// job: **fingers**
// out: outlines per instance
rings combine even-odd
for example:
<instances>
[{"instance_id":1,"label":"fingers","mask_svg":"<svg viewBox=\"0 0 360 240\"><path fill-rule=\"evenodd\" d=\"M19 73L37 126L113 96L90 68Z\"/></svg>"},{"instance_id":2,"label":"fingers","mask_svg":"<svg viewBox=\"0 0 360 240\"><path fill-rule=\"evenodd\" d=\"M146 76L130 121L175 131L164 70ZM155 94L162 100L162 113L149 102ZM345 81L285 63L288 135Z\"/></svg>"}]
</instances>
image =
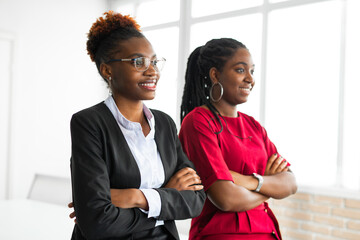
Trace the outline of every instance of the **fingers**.
<instances>
[{"instance_id":1,"label":"fingers","mask_svg":"<svg viewBox=\"0 0 360 240\"><path fill-rule=\"evenodd\" d=\"M199 176L197 175L195 170L191 168L187 167L180 170L173 176L165 187L174 188L178 190L178 191L189 190L194 190L194 191L203 189L203 186L201 185L201 181Z\"/></svg>"},{"instance_id":2,"label":"fingers","mask_svg":"<svg viewBox=\"0 0 360 240\"><path fill-rule=\"evenodd\" d=\"M269 159L267 163L265 171L265 175L271 175L287 171L288 167L288 163L287 162L283 157L278 155L279 154L273 154Z\"/></svg>"},{"instance_id":3,"label":"fingers","mask_svg":"<svg viewBox=\"0 0 360 240\"><path fill-rule=\"evenodd\" d=\"M190 185L192 186L188 186L186 190L198 191L203 189L204 188L203 185Z\"/></svg>"},{"instance_id":4,"label":"fingers","mask_svg":"<svg viewBox=\"0 0 360 240\"><path fill-rule=\"evenodd\" d=\"M193 169L189 167L186 167L182 169L177 172L174 176L179 177L181 177L185 175L195 173L196 175L196 171Z\"/></svg>"},{"instance_id":5,"label":"fingers","mask_svg":"<svg viewBox=\"0 0 360 240\"><path fill-rule=\"evenodd\" d=\"M288 164L286 160L282 158L281 159L282 161L281 162L278 166L275 171L277 173L287 171L287 164Z\"/></svg>"},{"instance_id":6,"label":"fingers","mask_svg":"<svg viewBox=\"0 0 360 240\"><path fill-rule=\"evenodd\" d=\"M276 153L272 155L269 159L266 166L266 171L269 171L271 169L274 162L278 157L278 156Z\"/></svg>"},{"instance_id":7,"label":"fingers","mask_svg":"<svg viewBox=\"0 0 360 240\"><path fill-rule=\"evenodd\" d=\"M188 175L184 176L183 183L184 187L185 185L186 190L190 190L188 188L194 185L196 185L201 184L201 180L199 176L195 174L193 174L189 176Z\"/></svg>"},{"instance_id":8,"label":"fingers","mask_svg":"<svg viewBox=\"0 0 360 240\"><path fill-rule=\"evenodd\" d=\"M69 216L71 219L75 217L76 217L75 212L73 212L69 214Z\"/></svg>"},{"instance_id":9,"label":"fingers","mask_svg":"<svg viewBox=\"0 0 360 240\"><path fill-rule=\"evenodd\" d=\"M73 208L74 206L73 202L70 202L68 205L69 208Z\"/></svg>"}]
</instances>

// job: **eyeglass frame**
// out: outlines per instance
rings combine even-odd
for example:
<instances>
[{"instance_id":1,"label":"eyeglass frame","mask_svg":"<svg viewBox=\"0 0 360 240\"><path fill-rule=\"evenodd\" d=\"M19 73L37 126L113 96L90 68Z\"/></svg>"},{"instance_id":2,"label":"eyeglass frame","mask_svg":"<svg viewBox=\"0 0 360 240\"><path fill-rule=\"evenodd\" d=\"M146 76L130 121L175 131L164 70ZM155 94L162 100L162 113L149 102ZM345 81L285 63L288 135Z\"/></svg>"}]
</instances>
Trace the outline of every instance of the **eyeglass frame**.
<instances>
[{"instance_id":1,"label":"eyeglass frame","mask_svg":"<svg viewBox=\"0 0 360 240\"><path fill-rule=\"evenodd\" d=\"M156 61L163 61L165 65L166 61L166 59L162 57L159 59L150 60L150 58L146 57L135 57L137 58L125 59L111 59L105 63L116 62L133 62L133 64L135 68L138 72L144 72L148 70L151 64L157 72L159 72L161 71L163 67L160 69L153 63ZM145 70L140 71L136 66L136 60L140 58L147 59L149 60L149 63Z\"/></svg>"}]
</instances>

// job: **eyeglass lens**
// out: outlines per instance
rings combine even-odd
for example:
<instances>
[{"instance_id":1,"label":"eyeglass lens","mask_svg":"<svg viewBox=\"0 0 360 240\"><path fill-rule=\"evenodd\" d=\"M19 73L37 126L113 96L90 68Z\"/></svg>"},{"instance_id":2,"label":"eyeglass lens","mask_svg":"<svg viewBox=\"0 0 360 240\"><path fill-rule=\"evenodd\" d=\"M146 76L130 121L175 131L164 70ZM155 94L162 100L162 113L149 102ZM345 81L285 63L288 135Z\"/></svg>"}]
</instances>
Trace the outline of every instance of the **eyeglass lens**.
<instances>
[{"instance_id":1,"label":"eyeglass lens","mask_svg":"<svg viewBox=\"0 0 360 240\"><path fill-rule=\"evenodd\" d=\"M151 61L149 58L144 57L140 57L135 59L134 64L137 70L140 71L146 71L151 63L157 71L161 71L164 65L164 62L166 62L162 59L156 59Z\"/></svg>"}]
</instances>

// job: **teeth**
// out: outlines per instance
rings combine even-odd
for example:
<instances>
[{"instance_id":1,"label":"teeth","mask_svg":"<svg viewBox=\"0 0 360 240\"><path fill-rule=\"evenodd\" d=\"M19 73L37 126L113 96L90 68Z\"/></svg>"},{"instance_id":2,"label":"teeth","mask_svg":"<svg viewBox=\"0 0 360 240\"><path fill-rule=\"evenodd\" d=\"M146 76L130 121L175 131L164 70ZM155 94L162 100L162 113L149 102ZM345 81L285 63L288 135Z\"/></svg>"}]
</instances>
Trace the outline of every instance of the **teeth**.
<instances>
[{"instance_id":1,"label":"teeth","mask_svg":"<svg viewBox=\"0 0 360 240\"><path fill-rule=\"evenodd\" d=\"M155 82L153 83L141 83L140 85L148 87L155 87Z\"/></svg>"},{"instance_id":2,"label":"teeth","mask_svg":"<svg viewBox=\"0 0 360 240\"><path fill-rule=\"evenodd\" d=\"M153 83L144 83L146 84L142 84L140 85L147 86L155 86L155 84Z\"/></svg>"}]
</instances>

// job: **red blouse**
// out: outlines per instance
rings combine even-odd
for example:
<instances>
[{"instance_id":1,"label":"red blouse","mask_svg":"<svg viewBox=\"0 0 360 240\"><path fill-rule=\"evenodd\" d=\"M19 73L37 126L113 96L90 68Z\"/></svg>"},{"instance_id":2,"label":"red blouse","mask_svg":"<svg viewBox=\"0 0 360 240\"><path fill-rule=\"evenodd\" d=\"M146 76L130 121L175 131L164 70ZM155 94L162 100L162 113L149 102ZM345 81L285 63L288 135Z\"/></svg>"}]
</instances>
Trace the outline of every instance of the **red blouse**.
<instances>
[{"instance_id":1,"label":"red blouse","mask_svg":"<svg viewBox=\"0 0 360 240\"><path fill-rule=\"evenodd\" d=\"M221 130L221 126L210 111L201 107L197 107L184 118L179 135L184 151L195 166L204 186L205 192L216 180L226 180L233 181L230 170L246 175L251 175L255 172L263 176L267 161L272 154L277 153L275 145L270 141L264 128L253 118L238 111L238 117L234 118L228 117L220 117L223 127L221 134L215 134ZM281 239L281 237L276 218L266 203L262 204L256 208L243 212L223 212L217 208L207 199L201 214L192 220L189 239L200 239L203 237L216 237L219 239L254 239L269 239L273 238Z\"/></svg>"}]
</instances>

